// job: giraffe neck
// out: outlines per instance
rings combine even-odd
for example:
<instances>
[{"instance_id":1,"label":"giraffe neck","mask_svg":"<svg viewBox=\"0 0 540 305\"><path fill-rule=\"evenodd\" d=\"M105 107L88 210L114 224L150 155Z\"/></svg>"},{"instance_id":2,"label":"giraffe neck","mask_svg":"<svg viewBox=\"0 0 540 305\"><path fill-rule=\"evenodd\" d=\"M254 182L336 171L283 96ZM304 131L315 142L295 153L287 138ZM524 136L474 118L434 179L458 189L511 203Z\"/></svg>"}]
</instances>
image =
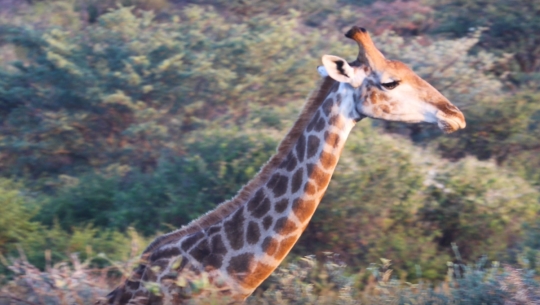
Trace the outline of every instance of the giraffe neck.
<instances>
[{"instance_id":1,"label":"giraffe neck","mask_svg":"<svg viewBox=\"0 0 540 305\"><path fill-rule=\"evenodd\" d=\"M237 285L238 290L243 295L248 295L267 278L286 256L297 241L312 217L328 186L346 140L356 121L352 118L352 88L347 89L345 85L336 84L334 89L312 116L309 122L282 162L272 173L266 183L252 194L251 198L224 222L224 236L228 241L231 248L222 267Z\"/></svg>"},{"instance_id":2,"label":"giraffe neck","mask_svg":"<svg viewBox=\"0 0 540 305\"><path fill-rule=\"evenodd\" d=\"M248 296L276 269L292 248L308 224L327 188L348 135L359 118L353 106L353 89L349 85L336 83L327 78L324 82L328 87L313 105L308 104L305 111L279 147L278 152L254 179L257 183L253 186L253 180L231 201L223 204L186 227L157 238L143 253L143 262L126 282L108 295L108 304L124 304L132 298L139 297L152 298L142 282L165 282L171 274L183 272L188 269L195 272L208 271L214 283L223 282L233 298L241 301Z\"/></svg>"}]
</instances>

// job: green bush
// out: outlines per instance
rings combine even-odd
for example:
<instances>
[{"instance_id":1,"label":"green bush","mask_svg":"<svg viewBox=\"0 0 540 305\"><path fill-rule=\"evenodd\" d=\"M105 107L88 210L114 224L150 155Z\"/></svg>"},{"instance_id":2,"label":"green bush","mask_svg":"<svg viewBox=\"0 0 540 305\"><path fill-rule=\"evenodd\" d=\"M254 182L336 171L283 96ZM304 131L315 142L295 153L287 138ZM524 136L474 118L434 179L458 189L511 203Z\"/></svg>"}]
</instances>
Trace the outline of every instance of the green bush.
<instances>
[{"instance_id":1,"label":"green bush","mask_svg":"<svg viewBox=\"0 0 540 305\"><path fill-rule=\"evenodd\" d=\"M132 236L127 236L127 234L101 228L95 228L90 225L71 227L69 231L63 230L57 223L51 227L41 226L36 234L31 235L19 242L20 248L23 252L25 257L33 264L42 269L46 266L60 262L70 260L71 255L76 254L83 260L91 259L91 262L96 266L105 266L110 264L109 260L97 255L102 254L109 259L120 260L127 260L139 254L150 240L139 237L134 230L130 231ZM11 257L18 257L17 253L12 251L9 255Z\"/></svg>"},{"instance_id":2,"label":"green bush","mask_svg":"<svg viewBox=\"0 0 540 305\"><path fill-rule=\"evenodd\" d=\"M0 253L4 253L9 250L13 250L15 244L36 234L39 234L39 224L31 220L37 213L37 205L29 199L28 196L24 196L22 184L5 179L0 179Z\"/></svg>"},{"instance_id":3,"label":"green bush","mask_svg":"<svg viewBox=\"0 0 540 305\"><path fill-rule=\"evenodd\" d=\"M0 179L0 256L13 257L23 254L30 262L43 268L47 259L51 263L66 260L72 253L79 252L83 259L94 256L98 253L104 253L115 259L128 259L130 244L130 239L123 234L100 228L94 228L88 225L84 226L73 224L69 231L63 230L56 224L49 228L37 222L32 218L39 218L42 212L37 204L30 198L30 194L26 194L22 184L5 179ZM136 240L142 244L137 247L142 248L146 240ZM0 273L5 273L4 266L0 265ZM134 230L132 236L136 236Z\"/></svg>"},{"instance_id":4,"label":"green bush","mask_svg":"<svg viewBox=\"0 0 540 305\"><path fill-rule=\"evenodd\" d=\"M419 211L420 219L441 231L441 236L437 239L440 246L448 247L453 243L457 243L463 256L472 259L485 255L493 259L499 260L508 259L508 257L498 255L504 254L504 250L515 246L521 238L523 223L532 223L535 219L539 209L538 205L539 195L538 191L520 178L504 172L493 164L479 162L469 157L460 161L438 169L429 186L425 191L427 198L424 205Z\"/></svg>"},{"instance_id":5,"label":"green bush","mask_svg":"<svg viewBox=\"0 0 540 305\"><path fill-rule=\"evenodd\" d=\"M106 173L89 175L81 177L76 185L63 187L56 196L50 198L43 209L44 213L40 220L49 224L58 218L62 227L68 229L81 223L91 223L97 227L124 230L131 225L146 235L152 235L159 231L167 231L182 225L210 210L223 201L230 198L250 179L254 176L275 150L276 144L275 137L258 131L242 130L207 130L195 133L184 142L188 150L185 157L163 157L157 166L156 170L148 173L134 170L121 176L113 172L109 178Z\"/></svg>"},{"instance_id":6,"label":"green bush","mask_svg":"<svg viewBox=\"0 0 540 305\"><path fill-rule=\"evenodd\" d=\"M211 7L188 6L165 22L159 22L150 11L137 16L128 8L122 8L101 16L97 24L89 26L59 26L43 29L5 24L0 27L0 41L26 51L13 66L16 70L0 70L1 140L0 146L4 153L3 172L35 179L53 179L60 174L74 175L95 168L103 168L115 163L132 166L144 171L153 170L163 153L180 154L183 150L184 136L191 131L223 119L230 124L241 123L251 105L283 105L285 101L301 101L311 87L316 74L315 68L321 53L313 54L313 50L320 50L326 43L317 32L302 34L295 31L299 19L293 14L278 17L256 16L240 24L227 21ZM312 66L312 73L306 73L305 66Z\"/></svg>"}]
</instances>

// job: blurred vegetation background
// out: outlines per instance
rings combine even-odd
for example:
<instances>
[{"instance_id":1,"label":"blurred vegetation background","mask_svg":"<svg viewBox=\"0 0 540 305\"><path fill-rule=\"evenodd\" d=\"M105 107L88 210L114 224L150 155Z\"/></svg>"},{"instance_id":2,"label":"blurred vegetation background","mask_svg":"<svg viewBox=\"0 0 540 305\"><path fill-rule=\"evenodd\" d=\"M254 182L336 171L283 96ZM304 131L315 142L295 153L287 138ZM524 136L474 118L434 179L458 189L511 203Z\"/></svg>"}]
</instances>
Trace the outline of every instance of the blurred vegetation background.
<instances>
[{"instance_id":1,"label":"blurred vegetation background","mask_svg":"<svg viewBox=\"0 0 540 305\"><path fill-rule=\"evenodd\" d=\"M333 54L353 59L358 50L342 34L352 25L364 26L373 34L377 45L387 57L405 62L465 112L468 128L450 136L441 134L436 127L422 124L410 125L367 120L361 122L350 137L330 187L312 221L288 260L310 254L336 253L352 272L362 272L381 257L392 261L393 275L400 279L440 281L447 276L447 262L456 260L451 246L459 247L462 262L474 262L482 257L540 271L540 170L540 2L525 0L295 0L291 1L233 0L104 0L0 0L0 254L9 258L23 251L30 262L41 269L49 262L67 261L73 252L85 259L102 253L112 260L127 260L136 242L141 250L152 237L181 226L234 195L266 161L292 123L318 77L316 69L323 54ZM104 267L109 260L96 258L92 263ZM9 279L6 267L0 266L4 281Z\"/></svg>"}]
</instances>

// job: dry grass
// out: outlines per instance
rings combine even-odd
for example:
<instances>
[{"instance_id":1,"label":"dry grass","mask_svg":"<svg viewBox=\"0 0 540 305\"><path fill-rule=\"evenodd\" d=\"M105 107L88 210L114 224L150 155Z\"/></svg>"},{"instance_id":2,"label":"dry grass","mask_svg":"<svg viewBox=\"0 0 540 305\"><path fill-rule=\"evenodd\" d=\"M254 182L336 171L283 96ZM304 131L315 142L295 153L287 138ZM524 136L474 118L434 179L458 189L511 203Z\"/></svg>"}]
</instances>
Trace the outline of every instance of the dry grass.
<instances>
[{"instance_id":1,"label":"dry grass","mask_svg":"<svg viewBox=\"0 0 540 305\"><path fill-rule=\"evenodd\" d=\"M63 262L47 267L45 271L41 271L28 262L24 256L9 263L8 268L12 273L11 278L7 283L0 288L0 304L42 304L46 305L53 304L93 304L96 299L107 293L110 287L110 280L107 275L111 268L105 268L97 269L90 267L89 262L80 262L76 254L71 254L71 262Z\"/></svg>"},{"instance_id":2,"label":"dry grass","mask_svg":"<svg viewBox=\"0 0 540 305\"><path fill-rule=\"evenodd\" d=\"M261 288L245 302L250 305L269 304L337 304L347 305L360 304L496 304L512 305L540 304L540 284L531 271L521 270L508 266L500 266L495 261L490 268L481 263L471 266L450 263L446 280L435 287L420 281L415 284L393 279L389 260L382 260L382 264L373 264L363 272L347 276L347 268L332 255L328 255L325 264L318 263L312 256L305 257L278 269ZM110 275L126 273L139 261L135 259L120 264L115 262L109 267L96 269L91 266L90 261L81 262L75 254L71 255L71 261L54 264L41 271L28 262L21 251L20 257L9 262L3 258L2 262L7 265L12 274L10 279L0 288L0 305L40 304L45 305L92 304L101 298L117 284L119 277ZM179 300L174 292L183 291L182 299L187 296L191 297L186 304L223 304L228 301L219 296L219 288L211 285L207 275L182 274L176 280L165 283L145 283L146 287L155 294L163 296L163 304L176 304L174 300Z\"/></svg>"}]
</instances>

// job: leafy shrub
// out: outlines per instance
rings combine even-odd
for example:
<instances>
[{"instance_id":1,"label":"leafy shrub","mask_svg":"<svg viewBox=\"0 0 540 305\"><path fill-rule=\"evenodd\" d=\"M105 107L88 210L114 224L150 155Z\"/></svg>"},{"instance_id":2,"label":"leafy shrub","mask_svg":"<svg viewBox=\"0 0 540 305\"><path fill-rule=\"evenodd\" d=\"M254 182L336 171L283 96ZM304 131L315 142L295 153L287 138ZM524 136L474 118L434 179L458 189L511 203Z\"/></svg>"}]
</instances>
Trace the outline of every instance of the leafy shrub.
<instances>
[{"instance_id":1,"label":"leafy shrub","mask_svg":"<svg viewBox=\"0 0 540 305\"><path fill-rule=\"evenodd\" d=\"M429 186L425 191L427 198L423 207L419 209L420 219L442 232L438 240L439 246L448 247L453 243L457 243L460 247L462 255L474 260L484 254L501 261L504 257L496 256L496 254L504 253L505 249L515 246L520 237L523 223L533 223L538 212L538 205L539 195L537 189L533 188L522 179L513 175L505 174L493 164L479 162L470 158L436 169Z\"/></svg>"},{"instance_id":2,"label":"leafy shrub","mask_svg":"<svg viewBox=\"0 0 540 305\"><path fill-rule=\"evenodd\" d=\"M22 194L22 185L6 179L0 179L0 253L14 249L14 244L35 234L38 234L39 224L32 221L33 216L37 213L37 206L27 197Z\"/></svg>"},{"instance_id":3,"label":"leafy shrub","mask_svg":"<svg viewBox=\"0 0 540 305\"><path fill-rule=\"evenodd\" d=\"M285 100L303 100L317 73L305 73L304 66L315 67L320 54L312 54L313 50L319 50L324 43L317 32L302 34L295 31L299 20L293 15L278 17L254 17L241 24L229 22L211 8L190 5L166 22L157 21L152 13L147 12L138 17L128 8L122 8L101 16L97 24L85 27L69 26L41 29L3 25L0 30L0 41L25 50L24 57L13 64L17 71L1 70L0 95L2 130L2 150L6 161L2 172L26 176L33 179L54 177L60 174L72 175L94 168L106 167L114 163L133 166L145 171L155 168L157 161L165 151L178 154L184 150L182 144L186 133L225 117L231 123L241 122L250 105L282 105Z\"/></svg>"},{"instance_id":4,"label":"leafy shrub","mask_svg":"<svg viewBox=\"0 0 540 305\"><path fill-rule=\"evenodd\" d=\"M69 232L61 229L57 224L49 228L33 220L40 213L38 205L30 199L28 194L24 195L24 188L19 184L6 179L0 179L0 256L13 256L19 251L24 251L26 258L33 264L44 268L48 259L49 263L62 261L68 259L70 254L78 252L83 259L102 252L116 259L125 259L131 246L128 238L123 234L109 230L99 230L90 226L81 226L73 224ZM0 273L5 273L5 269L0 264ZM141 244L147 242L144 240L138 240ZM133 230L132 235L137 236Z\"/></svg>"},{"instance_id":5,"label":"leafy shrub","mask_svg":"<svg viewBox=\"0 0 540 305\"><path fill-rule=\"evenodd\" d=\"M131 225L146 235L152 235L159 231L178 227L206 212L225 200L230 198L253 176L275 150L276 144L275 137L256 131L242 131L234 130L207 130L195 133L184 142L188 150L186 157L164 157L159 163L155 171L147 173L135 170L120 176L116 174L110 177L105 174L94 174L81 177L76 185L64 187L56 196L50 198L43 209L45 213L40 219L46 223L52 223L54 219L60 219L63 228L68 229L81 223L91 223L102 228L124 230Z\"/></svg>"},{"instance_id":6,"label":"leafy shrub","mask_svg":"<svg viewBox=\"0 0 540 305\"><path fill-rule=\"evenodd\" d=\"M95 228L89 225L83 226L71 227L69 231L62 229L56 224L50 228L43 226L39 229L39 234L34 234L24 239L19 242L20 248L24 253L28 261L40 268L46 267L56 263L69 260L72 254L76 253L81 259L85 260L92 258L101 253L112 259L121 260L126 260L132 255L138 254L145 246L150 241L141 237L133 230L130 230L131 237L126 234L107 229ZM109 261L100 258L90 261L97 266L109 265ZM15 252L11 251L8 256L15 256Z\"/></svg>"}]
</instances>

